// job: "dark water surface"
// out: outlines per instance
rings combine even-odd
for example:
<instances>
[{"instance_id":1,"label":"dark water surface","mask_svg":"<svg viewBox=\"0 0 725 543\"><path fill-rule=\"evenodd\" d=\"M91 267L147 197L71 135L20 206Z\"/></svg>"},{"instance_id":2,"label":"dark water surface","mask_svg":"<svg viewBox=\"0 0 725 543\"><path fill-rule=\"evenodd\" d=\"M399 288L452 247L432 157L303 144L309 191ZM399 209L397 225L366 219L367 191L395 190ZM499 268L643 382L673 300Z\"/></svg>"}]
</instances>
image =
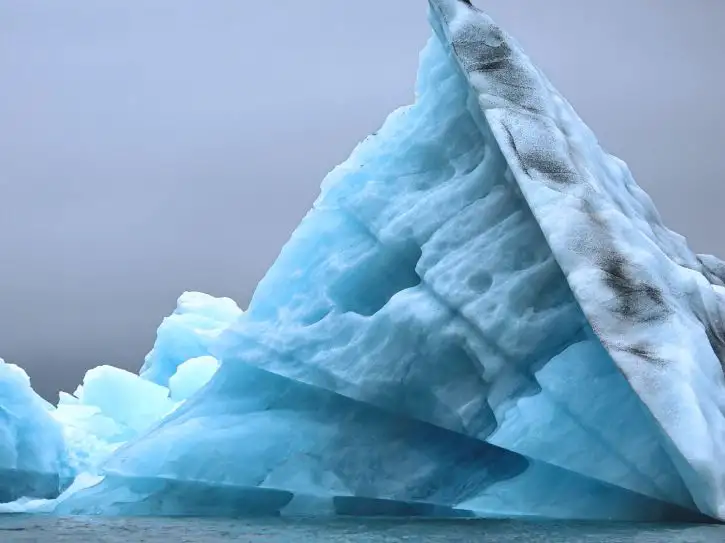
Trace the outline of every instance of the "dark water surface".
<instances>
[{"instance_id":1,"label":"dark water surface","mask_svg":"<svg viewBox=\"0 0 725 543\"><path fill-rule=\"evenodd\" d=\"M276 543L282 542L299 543L348 542L375 543L419 542L574 543L634 542L639 543L725 543L725 526L695 525L663 525L641 524L503 521L493 520L421 520L339 519L327 521L304 519L231 519L108 518L88 517L61 518L18 515L1 515L0 520L0 543L64 543L68 542L151 543L223 542Z\"/></svg>"}]
</instances>

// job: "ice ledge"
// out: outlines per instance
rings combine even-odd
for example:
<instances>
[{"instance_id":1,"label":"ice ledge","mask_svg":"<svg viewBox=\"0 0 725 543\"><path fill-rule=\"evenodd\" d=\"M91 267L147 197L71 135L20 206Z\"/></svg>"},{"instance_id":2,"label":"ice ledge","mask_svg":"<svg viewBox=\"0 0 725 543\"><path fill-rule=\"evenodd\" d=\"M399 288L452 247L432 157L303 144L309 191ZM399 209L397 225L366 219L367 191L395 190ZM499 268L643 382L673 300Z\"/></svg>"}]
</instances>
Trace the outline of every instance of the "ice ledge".
<instances>
[{"instance_id":1,"label":"ice ledge","mask_svg":"<svg viewBox=\"0 0 725 543\"><path fill-rule=\"evenodd\" d=\"M674 462L702 511L725 520L725 467L720 460L725 454L725 380L722 367L725 362L725 299L722 288L725 264L715 257L694 255L682 237L664 227L651 200L635 183L625 163L603 151L592 132L529 59L517 43L467 0L429 0L434 29L451 47L520 188L584 312L605 348L657 421Z\"/></svg>"}]
</instances>

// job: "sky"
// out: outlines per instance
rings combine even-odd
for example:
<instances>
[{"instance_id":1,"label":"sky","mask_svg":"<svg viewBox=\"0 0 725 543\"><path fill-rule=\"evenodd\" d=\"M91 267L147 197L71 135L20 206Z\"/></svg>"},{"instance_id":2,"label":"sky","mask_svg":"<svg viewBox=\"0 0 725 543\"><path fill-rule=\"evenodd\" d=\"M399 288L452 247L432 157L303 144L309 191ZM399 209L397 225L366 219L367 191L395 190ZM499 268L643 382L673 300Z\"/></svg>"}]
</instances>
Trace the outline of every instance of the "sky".
<instances>
[{"instance_id":1,"label":"sky","mask_svg":"<svg viewBox=\"0 0 725 543\"><path fill-rule=\"evenodd\" d=\"M156 328L185 289L232 297L244 308L256 285L318 193L320 180L394 109L411 101L419 51L429 36L425 0L277 0L273 2L173 0L103 0L0 0L0 356L26 368L38 393L54 401L59 390L73 391L87 369L104 363L137 370L154 341ZM514 36L597 134L605 148L627 161L640 185L650 193L669 227L687 236L694 250L725 256L718 209L725 201L725 111L720 57L725 48L725 3L721 0L609 0L605 2L477 0L477 4Z\"/></svg>"}]
</instances>

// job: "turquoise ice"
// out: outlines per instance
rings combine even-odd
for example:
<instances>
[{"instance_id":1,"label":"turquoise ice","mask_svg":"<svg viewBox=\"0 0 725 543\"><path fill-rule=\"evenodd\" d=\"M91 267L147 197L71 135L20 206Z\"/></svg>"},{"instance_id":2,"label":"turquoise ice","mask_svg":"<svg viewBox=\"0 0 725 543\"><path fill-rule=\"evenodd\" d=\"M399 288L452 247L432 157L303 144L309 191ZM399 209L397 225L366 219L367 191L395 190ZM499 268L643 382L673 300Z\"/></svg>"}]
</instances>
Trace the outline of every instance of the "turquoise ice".
<instances>
[{"instance_id":1,"label":"turquoise ice","mask_svg":"<svg viewBox=\"0 0 725 543\"><path fill-rule=\"evenodd\" d=\"M67 460L61 426L53 418L51 412L53 408L43 400L32 390L28 376L22 369L15 365L6 363L0 358L0 503L12 501L24 497L49 498L56 496L62 486L61 477L66 474Z\"/></svg>"}]
</instances>

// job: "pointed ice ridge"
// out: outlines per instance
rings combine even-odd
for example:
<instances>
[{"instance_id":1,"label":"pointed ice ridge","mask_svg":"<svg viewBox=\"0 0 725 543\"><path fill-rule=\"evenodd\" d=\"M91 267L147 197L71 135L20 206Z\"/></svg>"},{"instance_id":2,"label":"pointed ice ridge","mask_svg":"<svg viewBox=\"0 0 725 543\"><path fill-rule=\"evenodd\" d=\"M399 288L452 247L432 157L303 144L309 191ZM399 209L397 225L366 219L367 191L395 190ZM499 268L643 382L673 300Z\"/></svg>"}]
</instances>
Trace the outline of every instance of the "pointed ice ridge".
<instances>
[{"instance_id":1,"label":"pointed ice ridge","mask_svg":"<svg viewBox=\"0 0 725 543\"><path fill-rule=\"evenodd\" d=\"M725 472L720 459L725 451L725 379L722 372L725 361L725 298L712 285L722 285L724 263L711 256L698 257L687 246L683 238L665 227L648 195L635 183L624 163L602 151L593 134L511 38L471 3L457 0L429 0L442 37L450 44L474 95L522 193L582 309L597 336L655 420L665 446L699 507L709 514L725 519Z\"/></svg>"},{"instance_id":2,"label":"pointed ice ridge","mask_svg":"<svg viewBox=\"0 0 725 543\"><path fill-rule=\"evenodd\" d=\"M581 252L579 245L596 239L588 229L570 231L570 214L561 212L547 231L523 189L519 154L511 155L512 144L529 145L534 164L543 167L569 144L543 132L530 141L527 124L512 124L503 139L496 114L529 115L538 102L547 107L548 85L529 96L528 88L541 77L527 61L517 84L517 64L478 63L466 56L481 51L518 51L483 15L461 2L433 3L431 20L437 35L422 53L416 103L392 114L381 129L358 146L349 159L326 178L320 196L257 289L248 311L208 349L225 363L206 391L145 437L121 449L104 467L112 482L164 480L247 489L255 486L311 496L413 501L473 510L484 515L530 515L577 518L657 518L647 504L669 502L694 510L693 495L704 512L713 512L656 414L636 396L631 376L611 359L617 352L602 334L600 320L585 314L581 305L597 299L602 313L627 315L640 310L636 302L612 306L611 280L592 278L591 291L573 293L558 252ZM584 127L567 136L589 146L576 157L585 172L624 176L624 166L600 152ZM628 177L623 192L613 197L628 209L650 209ZM456 455L472 451L486 461L472 467ZM661 227L656 232L681 250L680 240ZM516 476L501 477L513 464L522 467ZM640 284L620 287L636 298ZM555 182L569 170L549 170ZM588 189L568 198L583 203ZM498 98L496 84L513 92ZM65 503L82 504L87 492ZM202 444L192 437L205 432ZM677 381L668 388L677 394Z\"/></svg>"},{"instance_id":3,"label":"pointed ice ridge","mask_svg":"<svg viewBox=\"0 0 725 543\"><path fill-rule=\"evenodd\" d=\"M259 286L246 316L222 336L218 355L227 361L246 363L506 448L653 497L692 507L692 499L664 447L658 427L634 395L591 330L485 121L473 94L445 41L433 39L422 54L416 105L396 111L376 134L365 141L324 181L322 194ZM584 377L580 383L566 377L575 372ZM612 387L611 394L603 394L602 381Z\"/></svg>"}]
</instances>

